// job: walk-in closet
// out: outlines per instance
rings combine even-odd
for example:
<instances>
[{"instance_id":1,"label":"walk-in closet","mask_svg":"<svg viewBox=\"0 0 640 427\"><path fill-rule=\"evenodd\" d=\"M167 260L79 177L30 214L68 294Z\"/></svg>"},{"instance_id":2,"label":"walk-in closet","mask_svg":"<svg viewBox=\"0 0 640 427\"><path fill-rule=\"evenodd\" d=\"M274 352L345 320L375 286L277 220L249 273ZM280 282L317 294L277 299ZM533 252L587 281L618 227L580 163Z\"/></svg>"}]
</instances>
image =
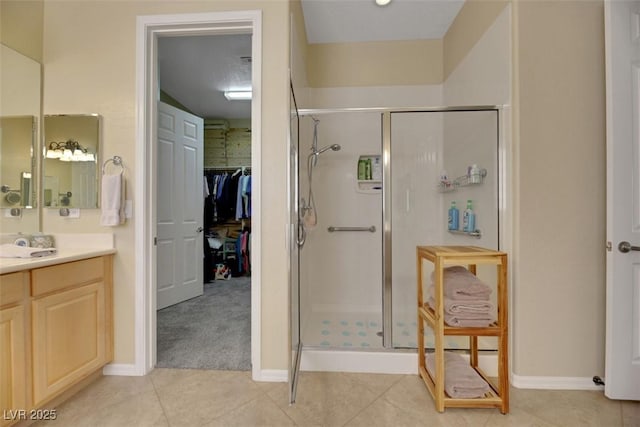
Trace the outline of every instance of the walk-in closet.
<instances>
[{"instance_id":1,"label":"walk-in closet","mask_svg":"<svg viewBox=\"0 0 640 427\"><path fill-rule=\"evenodd\" d=\"M202 261L190 259L190 252L175 251L166 257L181 267L171 280L163 280L167 268L163 266L160 245L158 251L158 293L162 292L161 283L168 283L166 294L195 277L191 293L183 293L168 305L159 303L167 299L158 297L157 326L157 367L226 370L251 370L251 214L252 210L251 139L251 35L239 35L168 37L158 40L158 55L160 79L159 127L163 124L164 110L184 112L188 129L193 123L193 131L186 132L187 148L181 149L162 140L164 133L159 129L158 165L165 151L184 151L184 158L198 159L190 163L184 160L185 184L194 181L194 185L172 186L173 191L195 192L193 199L198 203L203 202L196 222L181 227L194 228L196 233L183 239L202 248ZM163 182L180 180L173 170L158 170L159 194L169 189L161 187ZM244 99L236 100L224 91L243 88ZM171 209L188 211L189 207L172 206ZM180 128L180 122L169 120L176 128Z\"/></svg>"}]
</instances>

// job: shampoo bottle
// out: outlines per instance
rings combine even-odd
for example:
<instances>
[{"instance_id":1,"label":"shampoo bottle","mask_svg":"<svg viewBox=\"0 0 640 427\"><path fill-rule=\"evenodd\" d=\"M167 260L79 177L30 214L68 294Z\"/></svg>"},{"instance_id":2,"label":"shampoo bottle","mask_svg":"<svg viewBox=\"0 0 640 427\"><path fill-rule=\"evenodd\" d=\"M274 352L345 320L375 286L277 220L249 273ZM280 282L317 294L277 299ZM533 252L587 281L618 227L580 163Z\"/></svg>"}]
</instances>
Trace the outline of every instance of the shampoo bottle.
<instances>
[{"instance_id":1,"label":"shampoo bottle","mask_svg":"<svg viewBox=\"0 0 640 427\"><path fill-rule=\"evenodd\" d=\"M372 163L371 158L367 158L366 160L365 167L365 180L371 180L372 178Z\"/></svg>"},{"instance_id":2,"label":"shampoo bottle","mask_svg":"<svg viewBox=\"0 0 640 427\"><path fill-rule=\"evenodd\" d=\"M476 184L480 183L481 181L480 168L476 165L478 164L473 164L470 169L469 183Z\"/></svg>"},{"instance_id":3,"label":"shampoo bottle","mask_svg":"<svg viewBox=\"0 0 640 427\"><path fill-rule=\"evenodd\" d=\"M472 200L467 200L467 206L464 212L463 217L463 232L475 232L475 214L472 208Z\"/></svg>"},{"instance_id":4,"label":"shampoo bottle","mask_svg":"<svg viewBox=\"0 0 640 427\"><path fill-rule=\"evenodd\" d=\"M365 180L366 178L366 161L364 158L360 158L358 162L358 180Z\"/></svg>"},{"instance_id":5,"label":"shampoo bottle","mask_svg":"<svg viewBox=\"0 0 640 427\"><path fill-rule=\"evenodd\" d=\"M374 158L373 156L372 175L372 179L376 181L381 181L382 179L382 168L380 156L375 156Z\"/></svg>"},{"instance_id":6,"label":"shampoo bottle","mask_svg":"<svg viewBox=\"0 0 640 427\"><path fill-rule=\"evenodd\" d=\"M451 230L458 230L459 226L459 211L457 207L456 206L456 202L452 200L451 205L451 206L448 211L448 229Z\"/></svg>"}]
</instances>

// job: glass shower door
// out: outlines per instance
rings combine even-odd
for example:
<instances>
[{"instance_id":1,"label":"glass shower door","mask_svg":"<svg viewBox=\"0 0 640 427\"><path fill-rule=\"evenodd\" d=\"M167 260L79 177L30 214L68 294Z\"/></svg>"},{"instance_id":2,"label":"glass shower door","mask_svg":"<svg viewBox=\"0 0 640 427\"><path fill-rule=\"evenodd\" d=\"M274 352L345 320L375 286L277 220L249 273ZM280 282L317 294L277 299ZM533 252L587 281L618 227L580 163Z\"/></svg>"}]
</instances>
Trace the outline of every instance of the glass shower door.
<instances>
[{"instance_id":1,"label":"glass shower door","mask_svg":"<svg viewBox=\"0 0 640 427\"><path fill-rule=\"evenodd\" d=\"M290 339L289 382L289 403L295 403L298 376L300 363L302 344L300 337L300 249L304 242L304 235L301 231L298 201L299 197L299 169L298 165L299 139L299 118L293 89L291 85L291 94L290 107L291 113L290 122L288 178L289 194L289 237L288 241L289 251L289 296L290 318Z\"/></svg>"},{"instance_id":2,"label":"glass shower door","mask_svg":"<svg viewBox=\"0 0 640 427\"><path fill-rule=\"evenodd\" d=\"M416 112L390 112L387 149L389 157L387 192L385 196L385 225L388 229L385 254L387 270L385 287L390 289L392 301L387 303L391 312L385 323L390 344L385 343L386 347L417 348L416 246L435 245L471 245L498 249L498 111L494 109L479 110L447 110ZM460 229L462 225L462 214L469 199L476 214L476 233L465 233L461 230L448 231L447 212L452 201L456 202L460 212ZM470 183L466 176L468 168L473 165L486 172L480 183ZM467 348L467 338L448 337L447 348ZM431 280L427 269L423 282L425 286L424 295L428 297ZM438 185L443 175L456 184L443 189ZM492 283L493 270L483 271L479 270L479 275L487 275L487 282ZM431 331L427 329L425 342L427 347L433 347ZM481 344L482 348L491 348L495 345L490 339Z\"/></svg>"}]
</instances>

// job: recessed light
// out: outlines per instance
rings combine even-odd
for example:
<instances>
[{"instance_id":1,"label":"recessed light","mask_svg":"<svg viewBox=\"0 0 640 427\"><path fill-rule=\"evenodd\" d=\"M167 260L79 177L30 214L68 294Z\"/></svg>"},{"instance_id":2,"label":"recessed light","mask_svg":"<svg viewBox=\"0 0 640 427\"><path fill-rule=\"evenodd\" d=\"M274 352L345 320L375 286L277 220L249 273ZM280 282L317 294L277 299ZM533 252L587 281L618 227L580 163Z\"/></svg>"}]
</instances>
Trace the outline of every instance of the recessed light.
<instances>
[{"instance_id":1,"label":"recessed light","mask_svg":"<svg viewBox=\"0 0 640 427\"><path fill-rule=\"evenodd\" d=\"M225 90L224 95L228 100L251 100L252 98L252 91L226 91Z\"/></svg>"}]
</instances>

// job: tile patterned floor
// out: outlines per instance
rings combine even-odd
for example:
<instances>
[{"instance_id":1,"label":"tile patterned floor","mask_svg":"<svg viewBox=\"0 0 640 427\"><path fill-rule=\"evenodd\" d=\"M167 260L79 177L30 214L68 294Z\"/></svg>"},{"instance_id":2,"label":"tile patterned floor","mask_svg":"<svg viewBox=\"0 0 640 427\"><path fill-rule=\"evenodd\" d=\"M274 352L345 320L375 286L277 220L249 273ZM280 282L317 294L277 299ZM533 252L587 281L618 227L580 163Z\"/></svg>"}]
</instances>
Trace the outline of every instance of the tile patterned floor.
<instances>
[{"instance_id":1,"label":"tile patterned floor","mask_svg":"<svg viewBox=\"0 0 640 427\"><path fill-rule=\"evenodd\" d=\"M315 312L310 314L303 331L302 340L306 346L315 346L323 348L339 348L378 349L382 348L382 337L376 334L382 330L382 314L380 313ZM402 318L396 316L393 326L393 346L397 348L417 348L417 322L414 316ZM469 341L467 337L445 336L445 345L447 349L468 349ZM489 337L479 337L479 349L497 349L497 342L495 338ZM434 347L434 335L428 326L425 330L425 346L430 348Z\"/></svg>"},{"instance_id":2,"label":"tile patterned floor","mask_svg":"<svg viewBox=\"0 0 640 427\"><path fill-rule=\"evenodd\" d=\"M286 383L260 383L252 381L248 372L157 369L145 377L103 377L57 408L56 421L40 422L38 426L90 427L201 426L205 427L234 426L429 426L439 427L460 426L558 426L631 427L640 425L640 402L612 401L604 397L602 392L588 391L523 390L511 388L511 413L503 415L496 409L467 409L449 408L443 413L438 413L422 381L415 375L394 375L302 372L298 388L298 401L292 406L288 404L288 391Z\"/></svg>"}]
</instances>

